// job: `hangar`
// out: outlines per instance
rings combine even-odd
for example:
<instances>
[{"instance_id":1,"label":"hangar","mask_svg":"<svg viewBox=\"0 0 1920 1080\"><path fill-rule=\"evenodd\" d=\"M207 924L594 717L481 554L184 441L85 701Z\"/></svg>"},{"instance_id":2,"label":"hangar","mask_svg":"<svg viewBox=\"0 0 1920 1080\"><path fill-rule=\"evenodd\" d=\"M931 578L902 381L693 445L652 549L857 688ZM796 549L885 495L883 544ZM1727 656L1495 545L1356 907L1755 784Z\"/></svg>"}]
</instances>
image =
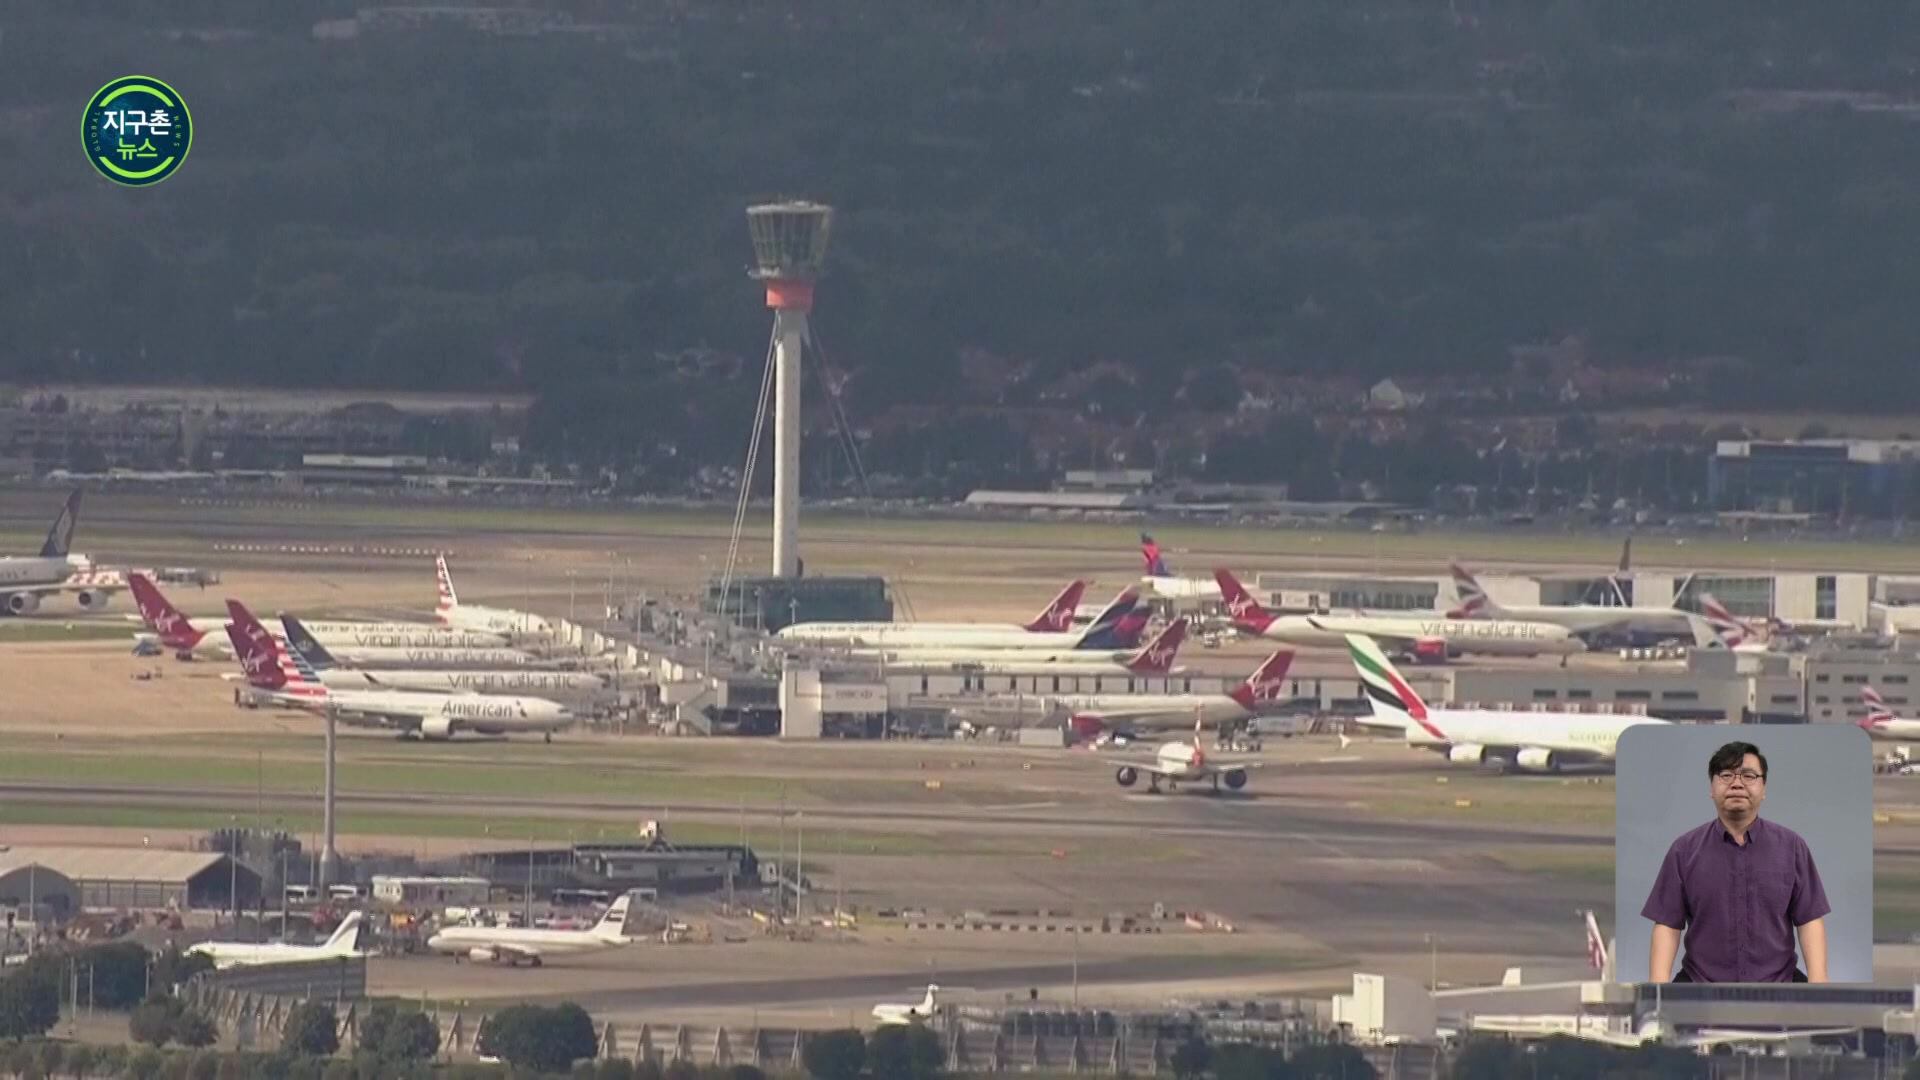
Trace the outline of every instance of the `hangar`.
<instances>
[{"instance_id":1,"label":"hangar","mask_svg":"<svg viewBox=\"0 0 1920 1080\"><path fill-rule=\"evenodd\" d=\"M77 889L80 909L229 909L237 898L240 907L258 907L262 893L261 875L222 853L139 848L14 846L0 849L0 882L6 879L10 869L37 865L65 878Z\"/></svg>"},{"instance_id":2,"label":"hangar","mask_svg":"<svg viewBox=\"0 0 1920 1080\"><path fill-rule=\"evenodd\" d=\"M77 885L68 877L34 861L15 860L10 852L0 849L0 913L11 913L28 922L39 922L37 912L44 912L56 922L63 921L80 908L80 894Z\"/></svg>"}]
</instances>

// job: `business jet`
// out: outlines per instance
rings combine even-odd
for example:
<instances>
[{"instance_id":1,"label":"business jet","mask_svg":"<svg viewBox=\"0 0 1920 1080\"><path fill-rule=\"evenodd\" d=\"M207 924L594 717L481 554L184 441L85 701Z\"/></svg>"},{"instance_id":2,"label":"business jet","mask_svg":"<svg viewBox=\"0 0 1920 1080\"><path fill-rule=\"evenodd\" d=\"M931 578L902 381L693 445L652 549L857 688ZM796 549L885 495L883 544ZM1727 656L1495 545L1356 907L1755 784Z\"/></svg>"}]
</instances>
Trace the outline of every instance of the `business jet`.
<instances>
[{"instance_id":1,"label":"business jet","mask_svg":"<svg viewBox=\"0 0 1920 1080\"><path fill-rule=\"evenodd\" d=\"M1162 782L1171 791L1177 790L1180 784L1210 783L1212 793L1219 794L1223 783L1229 790L1238 791L1245 787L1250 769L1262 767L1263 762L1239 760L1221 762L1211 759L1202 746L1203 719L1196 718L1191 741L1172 741L1161 744L1150 761L1114 758L1106 759L1107 763L1116 767L1115 780L1123 788L1132 788L1144 772L1148 778L1148 794L1160 794Z\"/></svg>"},{"instance_id":2,"label":"business jet","mask_svg":"<svg viewBox=\"0 0 1920 1080\"><path fill-rule=\"evenodd\" d=\"M883 1026L908 1025L922 1023L934 1015L937 1008L937 998L940 988L937 984L928 984L924 998L919 1004L876 1004L870 1014L875 1022Z\"/></svg>"},{"instance_id":3,"label":"business jet","mask_svg":"<svg viewBox=\"0 0 1920 1080\"><path fill-rule=\"evenodd\" d=\"M1243 633L1304 647L1340 647L1348 634L1363 634L1386 645L1413 662L1442 663L1454 656L1468 653L1510 656L1569 655L1586 651L1586 644L1564 627L1550 623L1513 620L1473 620L1410 616L1346 615L1339 614L1275 616L1267 612L1228 570L1214 571L1235 629Z\"/></svg>"},{"instance_id":4,"label":"business jet","mask_svg":"<svg viewBox=\"0 0 1920 1080\"><path fill-rule=\"evenodd\" d=\"M432 951L451 955L457 963L468 960L518 966L523 962L539 968L546 957L597 951L626 945L635 940L626 935L625 926L632 894L624 894L617 898L594 926L585 930L568 930L515 927L451 926L442 928L428 939L427 944Z\"/></svg>"},{"instance_id":5,"label":"business jet","mask_svg":"<svg viewBox=\"0 0 1920 1080\"><path fill-rule=\"evenodd\" d=\"M356 911L348 914L323 944L316 946L304 946L277 942L263 944L209 941L189 946L186 955L204 955L211 959L216 969L223 970L234 967L316 960L347 958L357 954L357 941L364 917L361 912Z\"/></svg>"},{"instance_id":6,"label":"business jet","mask_svg":"<svg viewBox=\"0 0 1920 1080\"><path fill-rule=\"evenodd\" d=\"M509 609L461 604L455 591L445 556L437 554L435 562L438 593L437 615L441 624L452 628L492 634L504 634L511 640L543 640L553 637L554 629L548 620L535 614Z\"/></svg>"},{"instance_id":7,"label":"business jet","mask_svg":"<svg viewBox=\"0 0 1920 1080\"><path fill-rule=\"evenodd\" d=\"M1471 710L1429 707L1394 667L1380 647L1369 638L1356 634L1347 637L1351 657L1372 710L1371 726L1402 730L1409 746L1419 746L1445 754L1452 764L1499 767L1500 771L1556 772L1570 764L1612 764L1616 758L1618 738L1628 727L1645 724L1666 724L1670 721L1644 716L1532 711Z\"/></svg>"}]
</instances>

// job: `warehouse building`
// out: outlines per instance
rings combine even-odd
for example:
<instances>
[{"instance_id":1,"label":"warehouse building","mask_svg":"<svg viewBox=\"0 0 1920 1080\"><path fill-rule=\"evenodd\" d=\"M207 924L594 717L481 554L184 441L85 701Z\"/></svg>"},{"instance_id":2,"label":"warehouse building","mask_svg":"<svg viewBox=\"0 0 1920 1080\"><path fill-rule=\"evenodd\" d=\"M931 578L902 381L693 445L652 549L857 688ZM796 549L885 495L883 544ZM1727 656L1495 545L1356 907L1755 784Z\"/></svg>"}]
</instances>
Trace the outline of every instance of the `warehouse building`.
<instances>
[{"instance_id":1,"label":"warehouse building","mask_svg":"<svg viewBox=\"0 0 1920 1080\"><path fill-rule=\"evenodd\" d=\"M0 878L6 877L8 869L32 865L45 868L70 881L78 895L78 907L88 910L149 910L232 909L236 897L240 908L256 908L262 900L261 875L221 853L137 848L16 846L0 850Z\"/></svg>"}]
</instances>

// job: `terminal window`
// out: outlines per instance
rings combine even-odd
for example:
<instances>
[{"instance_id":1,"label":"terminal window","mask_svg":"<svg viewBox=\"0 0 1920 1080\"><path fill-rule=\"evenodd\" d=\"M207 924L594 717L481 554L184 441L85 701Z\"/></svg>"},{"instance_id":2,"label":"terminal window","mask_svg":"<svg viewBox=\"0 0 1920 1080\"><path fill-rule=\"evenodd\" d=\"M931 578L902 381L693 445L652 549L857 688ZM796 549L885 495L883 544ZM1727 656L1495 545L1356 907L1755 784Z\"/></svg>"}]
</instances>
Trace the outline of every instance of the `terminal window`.
<instances>
[{"instance_id":1,"label":"terminal window","mask_svg":"<svg viewBox=\"0 0 1920 1080\"><path fill-rule=\"evenodd\" d=\"M1532 694L1533 700L1540 701L1550 701L1556 699L1558 695L1557 691L1552 689L1535 689Z\"/></svg>"},{"instance_id":2,"label":"terminal window","mask_svg":"<svg viewBox=\"0 0 1920 1080\"><path fill-rule=\"evenodd\" d=\"M1834 620L1837 616L1837 580L1835 575L1821 575L1816 577L1815 618L1821 620Z\"/></svg>"},{"instance_id":3,"label":"terminal window","mask_svg":"<svg viewBox=\"0 0 1920 1080\"><path fill-rule=\"evenodd\" d=\"M1906 684L1909 680L1908 676L1897 674L1890 674L1882 678L1883 682L1889 684Z\"/></svg>"}]
</instances>

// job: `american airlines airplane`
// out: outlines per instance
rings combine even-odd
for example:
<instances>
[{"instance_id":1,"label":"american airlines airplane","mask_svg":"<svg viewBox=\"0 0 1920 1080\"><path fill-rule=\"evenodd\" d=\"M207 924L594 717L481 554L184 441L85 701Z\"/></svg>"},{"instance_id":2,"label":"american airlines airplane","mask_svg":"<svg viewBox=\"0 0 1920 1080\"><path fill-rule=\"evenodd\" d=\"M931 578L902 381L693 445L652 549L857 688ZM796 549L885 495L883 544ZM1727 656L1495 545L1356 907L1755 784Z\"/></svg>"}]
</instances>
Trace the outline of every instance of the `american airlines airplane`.
<instances>
[{"instance_id":1,"label":"american airlines airplane","mask_svg":"<svg viewBox=\"0 0 1920 1080\"><path fill-rule=\"evenodd\" d=\"M560 703L541 698L464 693L446 694L377 689L363 690L334 690L326 686L298 654L283 654L270 633L238 601L228 601L235 621L225 628L250 685L274 702L333 714L350 723L396 730L402 737L439 741L464 733L499 736L514 733L542 733L550 743L552 732L572 725L574 714ZM285 660L291 660L294 670L288 671Z\"/></svg>"},{"instance_id":2,"label":"american airlines airplane","mask_svg":"<svg viewBox=\"0 0 1920 1080\"><path fill-rule=\"evenodd\" d=\"M548 620L532 613L500 608L461 604L455 591L445 556L440 554L435 559L438 594L437 615L442 624L452 628L506 635L512 640L546 640L552 637L554 629Z\"/></svg>"},{"instance_id":3,"label":"american airlines airplane","mask_svg":"<svg viewBox=\"0 0 1920 1080\"><path fill-rule=\"evenodd\" d=\"M1289 699L1284 678L1296 654L1288 649L1272 653L1240 686L1225 694L1183 694L1149 695L1135 694L1063 695L1051 699L1068 712L1065 720L1078 739L1091 739L1107 733L1129 733L1140 730L1178 730L1198 719L1219 728L1253 718Z\"/></svg>"},{"instance_id":4,"label":"american airlines airplane","mask_svg":"<svg viewBox=\"0 0 1920 1080\"><path fill-rule=\"evenodd\" d=\"M1202 579L1181 577L1174 574L1165 560L1158 545L1149 534L1142 532L1140 538L1145 574L1141 582L1154 596L1175 601L1200 602L1214 602L1223 599L1217 582Z\"/></svg>"},{"instance_id":5,"label":"american airlines airplane","mask_svg":"<svg viewBox=\"0 0 1920 1080\"><path fill-rule=\"evenodd\" d=\"M893 649L950 647L957 649L1020 651L1131 648L1137 645L1150 615L1140 608L1138 590L1130 588L1123 590L1086 629L1057 632L1034 631L1022 628L971 629L958 633L911 624L857 623L823 624L795 623L775 633L775 638L783 643L830 645L872 649Z\"/></svg>"},{"instance_id":6,"label":"american airlines airplane","mask_svg":"<svg viewBox=\"0 0 1920 1080\"><path fill-rule=\"evenodd\" d=\"M617 897L595 926L586 930L472 926L447 926L432 935L426 943L431 950L452 956L457 964L466 959L517 966L524 961L534 967L540 967L547 956L595 951L627 945L634 940L625 934L625 924L631 901L631 893Z\"/></svg>"},{"instance_id":7,"label":"american airlines airplane","mask_svg":"<svg viewBox=\"0 0 1920 1080\"><path fill-rule=\"evenodd\" d=\"M1470 710L1429 707L1398 672L1378 645L1366 636L1352 634L1347 637L1350 654L1371 707L1374 725L1402 731L1409 745L1425 747L1445 754L1451 763L1498 766L1501 771L1557 772L1568 764L1610 764L1615 760L1618 738L1628 726L1670 723L1653 717L1558 712Z\"/></svg>"},{"instance_id":8,"label":"american airlines airplane","mask_svg":"<svg viewBox=\"0 0 1920 1080\"><path fill-rule=\"evenodd\" d=\"M1005 624L970 622L914 622L910 623L864 622L804 622L784 628L775 635L784 640L824 642L837 642L855 638L893 644L913 643L923 639L938 643L957 642L978 637L997 638L1019 633L1064 633L1071 629L1086 585L1085 581L1075 580L1065 587L1031 620L1024 624Z\"/></svg>"},{"instance_id":9,"label":"american airlines airplane","mask_svg":"<svg viewBox=\"0 0 1920 1080\"><path fill-rule=\"evenodd\" d=\"M211 959L216 969L223 970L234 967L351 957L357 954L357 941L364 917L361 912L355 911L348 914L323 944L316 946L305 946L283 943L247 943L208 941L189 946L185 955L205 955Z\"/></svg>"},{"instance_id":10,"label":"american airlines airplane","mask_svg":"<svg viewBox=\"0 0 1920 1080\"><path fill-rule=\"evenodd\" d=\"M329 689L361 689L378 688L453 693L514 693L598 695L608 691L608 681L601 673L534 669L484 670L422 669L370 670L341 666L328 648L297 617L283 614L281 620L289 648L303 659Z\"/></svg>"},{"instance_id":11,"label":"american airlines airplane","mask_svg":"<svg viewBox=\"0 0 1920 1080\"><path fill-rule=\"evenodd\" d=\"M1549 623L1508 620L1472 620L1409 616L1349 615L1338 614L1273 616L1264 609L1227 570L1220 568L1215 573L1235 628L1245 633L1298 646L1340 647L1348 634L1363 634L1385 643L1402 656L1417 662L1441 663L1458 654L1521 656L1555 655L1563 657L1586 651L1586 645L1565 627Z\"/></svg>"}]
</instances>

